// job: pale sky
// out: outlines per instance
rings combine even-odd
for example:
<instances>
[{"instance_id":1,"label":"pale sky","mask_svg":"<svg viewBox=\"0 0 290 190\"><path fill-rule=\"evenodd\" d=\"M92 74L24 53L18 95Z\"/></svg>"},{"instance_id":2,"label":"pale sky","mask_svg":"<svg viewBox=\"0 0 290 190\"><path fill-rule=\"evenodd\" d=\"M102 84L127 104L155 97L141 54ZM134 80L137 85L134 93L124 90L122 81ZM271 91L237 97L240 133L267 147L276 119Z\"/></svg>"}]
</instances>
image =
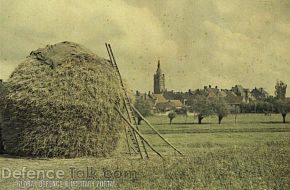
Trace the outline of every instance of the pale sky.
<instances>
[{"instance_id":1,"label":"pale sky","mask_svg":"<svg viewBox=\"0 0 290 190\"><path fill-rule=\"evenodd\" d=\"M6 80L14 69L32 50L62 41L71 41L82 44L100 56L108 58L104 42L110 42L114 52L119 66L124 79L132 90L148 91L153 89L153 76L157 66L157 60L161 59L161 67L166 76L166 89L171 90L184 90L200 88L209 84L223 88L229 88L236 84L240 84L247 88L264 87L269 93L273 94L275 84L278 79L286 82L289 86L287 94L290 95L290 0L284 0L148 0L144 1L122 0L28 0L0 0L0 78Z\"/></svg>"}]
</instances>

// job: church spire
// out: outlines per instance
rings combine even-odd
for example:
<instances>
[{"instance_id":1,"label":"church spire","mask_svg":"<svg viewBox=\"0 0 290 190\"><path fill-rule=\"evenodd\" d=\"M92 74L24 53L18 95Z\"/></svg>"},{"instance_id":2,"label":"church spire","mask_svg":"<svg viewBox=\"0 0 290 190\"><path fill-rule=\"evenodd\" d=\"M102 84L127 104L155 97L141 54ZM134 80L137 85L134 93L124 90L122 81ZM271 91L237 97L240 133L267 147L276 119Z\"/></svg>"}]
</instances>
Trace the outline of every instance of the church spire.
<instances>
[{"instance_id":1,"label":"church spire","mask_svg":"<svg viewBox=\"0 0 290 190\"><path fill-rule=\"evenodd\" d=\"M156 73L155 75L154 73L154 92L155 94L159 94L165 91L165 75L162 73L160 64L160 60L158 60L157 68Z\"/></svg>"},{"instance_id":2,"label":"church spire","mask_svg":"<svg viewBox=\"0 0 290 190\"><path fill-rule=\"evenodd\" d=\"M162 73L160 65L160 60L158 60L158 62L156 74L161 75Z\"/></svg>"}]
</instances>

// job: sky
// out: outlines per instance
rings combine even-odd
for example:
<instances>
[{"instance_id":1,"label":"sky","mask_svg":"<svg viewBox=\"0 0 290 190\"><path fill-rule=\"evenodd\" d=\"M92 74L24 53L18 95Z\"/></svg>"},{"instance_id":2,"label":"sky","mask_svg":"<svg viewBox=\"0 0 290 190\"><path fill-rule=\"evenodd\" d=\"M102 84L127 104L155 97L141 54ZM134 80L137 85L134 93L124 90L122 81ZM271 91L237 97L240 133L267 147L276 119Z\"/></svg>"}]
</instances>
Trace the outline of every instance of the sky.
<instances>
[{"instance_id":1,"label":"sky","mask_svg":"<svg viewBox=\"0 0 290 190\"><path fill-rule=\"evenodd\" d=\"M136 1L132 0L40 0L0 0L0 78L7 80L12 70L27 57L31 51L42 47L64 41L72 41L83 45L102 57L108 58L104 43L109 42L112 47L123 78L132 90L153 91L153 75L157 67L157 62L160 58L161 67L166 79L166 86L167 90L184 91L201 88L206 85L218 86L220 88L230 88L236 84L240 84L247 88L264 87L270 94L274 94L274 87L277 80L281 80L290 85L290 0L284 0L157 0ZM286 94L290 97L290 88Z\"/></svg>"}]
</instances>

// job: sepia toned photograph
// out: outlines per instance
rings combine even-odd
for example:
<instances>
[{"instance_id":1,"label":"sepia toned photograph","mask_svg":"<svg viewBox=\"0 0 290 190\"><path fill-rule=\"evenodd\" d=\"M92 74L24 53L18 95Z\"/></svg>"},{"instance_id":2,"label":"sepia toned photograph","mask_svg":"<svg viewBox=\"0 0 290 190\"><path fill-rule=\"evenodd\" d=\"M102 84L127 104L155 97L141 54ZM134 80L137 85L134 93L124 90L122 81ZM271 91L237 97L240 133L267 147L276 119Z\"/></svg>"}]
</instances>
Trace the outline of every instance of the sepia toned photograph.
<instances>
[{"instance_id":1,"label":"sepia toned photograph","mask_svg":"<svg viewBox=\"0 0 290 190\"><path fill-rule=\"evenodd\" d=\"M290 17L290 0L75 0L0 0L0 190L70 190L109 189L134 190L290 190Z\"/></svg>"}]
</instances>

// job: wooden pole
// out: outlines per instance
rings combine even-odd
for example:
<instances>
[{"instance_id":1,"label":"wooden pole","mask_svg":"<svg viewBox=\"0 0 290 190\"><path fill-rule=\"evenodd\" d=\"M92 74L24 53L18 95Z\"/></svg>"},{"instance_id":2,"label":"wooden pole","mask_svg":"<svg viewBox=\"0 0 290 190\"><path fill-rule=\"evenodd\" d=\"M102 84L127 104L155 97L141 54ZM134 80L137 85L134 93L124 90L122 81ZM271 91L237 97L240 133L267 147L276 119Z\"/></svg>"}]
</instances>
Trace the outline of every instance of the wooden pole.
<instances>
[{"instance_id":1,"label":"wooden pole","mask_svg":"<svg viewBox=\"0 0 290 190\"><path fill-rule=\"evenodd\" d=\"M154 148L144 136L136 129L135 128L127 119L116 106L115 109L121 116L126 123L130 126L132 130L138 134L139 136L151 149L153 151L164 160L165 160L161 154L156 150Z\"/></svg>"},{"instance_id":2,"label":"wooden pole","mask_svg":"<svg viewBox=\"0 0 290 190\"><path fill-rule=\"evenodd\" d=\"M112 68L115 70L114 65L112 58L112 57L111 53L109 49L109 45L106 43L105 42L106 47L110 60ZM131 153L131 149L129 141L128 136L126 129L125 127L125 129L126 138L128 149L130 155ZM127 109L126 108L128 115L129 119L131 119L129 115L129 113ZM124 99L123 97L124 105L126 105L126 103ZM142 158L142 153L141 156Z\"/></svg>"},{"instance_id":3,"label":"wooden pole","mask_svg":"<svg viewBox=\"0 0 290 190\"><path fill-rule=\"evenodd\" d=\"M167 140L150 124L142 115L133 105L132 107L133 109L144 121L152 130L156 132L159 137L167 144L171 147L177 152L181 155L184 155L175 147Z\"/></svg>"},{"instance_id":4,"label":"wooden pole","mask_svg":"<svg viewBox=\"0 0 290 190\"><path fill-rule=\"evenodd\" d=\"M109 57L112 67L114 67L114 62L113 64L112 58L110 53L109 48L107 43L105 43L105 44Z\"/></svg>"},{"instance_id":5,"label":"wooden pole","mask_svg":"<svg viewBox=\"0 0 290 190\"><path fill-rule=\"evenodd\" d=\"M131 107L130 100L127 93L122 79L121 74L117 65L112 49L110 44L106 44L106 47L112 63L113 68L115 69L118 75L120 83L121 83L122 88L124 92L125 97L123 99L127 113L128 117L128 119L130 122L130 123L134 122L136 125L137 130L138 130L138 126L134 117L134 113ZM143 157L142 152L135 132L133 132L133 135L135 139L137 146L138 149L140 153L142 159ZM145 154L148 159L148 156L145 145L142 139L141 138L141 142L143 146Z\"/></svg>"}]
</instances>

